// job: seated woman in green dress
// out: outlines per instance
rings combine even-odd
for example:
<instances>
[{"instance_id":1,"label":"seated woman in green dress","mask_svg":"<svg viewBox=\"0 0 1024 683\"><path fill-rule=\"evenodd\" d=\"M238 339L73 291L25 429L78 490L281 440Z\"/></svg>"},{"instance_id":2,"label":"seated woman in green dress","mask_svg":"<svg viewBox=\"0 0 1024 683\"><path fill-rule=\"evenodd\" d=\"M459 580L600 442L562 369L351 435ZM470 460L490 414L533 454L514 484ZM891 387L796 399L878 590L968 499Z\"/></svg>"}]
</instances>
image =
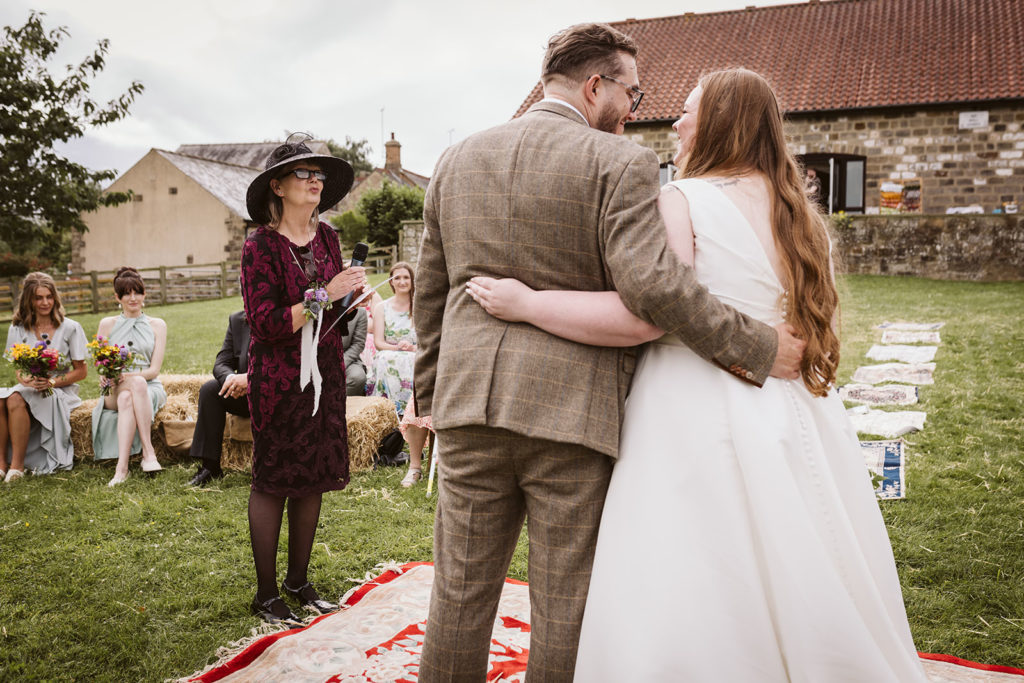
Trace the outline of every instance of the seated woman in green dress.
<instances>
[{"instance_id":1,"label":"seated woman in green dress","mask_svg":"<svg viewBox=\"0 0 1024 683\"><path fill-rule=\"evenodd\" d=\"M145 285L135 268L123 267L118 270L113 282L116 297L122 310L121 315L101 319L97 334L116 344L126 347L135 355L135 364L131 370L122 374L106 397L98 403L93 413L92 426L93 446L96 460L118 458L115 474L107 486L119 485L128 477L129 457L142 452L141 468L145 472L161 471L151 439L151 429L154 415L166 402L166 393L158 378L166 347L167 329L164 321L144 315Z\"/></svg>"},{"instance_id":2,"label":"seated woman in green dress","mask_svg":"<svg viewBox=\"0 0 1024 683\"><path fill-rule=\"evenodd\" d=\"M78 395L77 382L86 377L86 338L80 324L65 316L60 296L53 278L46 273L36 272L27 274L22 283L19 304L12 319L5 348L20 344L36 345L41 342L58 351L72 361L72 368L67 374L48 378L35 378L18 374L18 385L8 389L0 389L0 481L12 482L22 477L26 470L41 474L70 469L73 463L73 449L70 426L70 412L83 402ZM53 393L44 395L51 388Z\"/></svg>"}]
</instances>

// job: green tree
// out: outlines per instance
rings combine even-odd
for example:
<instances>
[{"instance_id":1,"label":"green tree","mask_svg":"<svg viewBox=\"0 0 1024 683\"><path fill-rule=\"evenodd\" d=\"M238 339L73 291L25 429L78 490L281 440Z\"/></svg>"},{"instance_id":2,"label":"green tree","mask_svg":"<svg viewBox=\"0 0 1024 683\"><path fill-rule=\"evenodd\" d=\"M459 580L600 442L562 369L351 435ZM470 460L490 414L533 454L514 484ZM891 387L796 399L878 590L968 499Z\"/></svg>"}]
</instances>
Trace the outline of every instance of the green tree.
<instances>
[{"instance_id":1,"label":"green tree","mask_svg":"<svg viewBox=\"0 0 1024 683\"><path fill-rule=\"evenodd\" d=\"M367 236L375 246L388 246L397 244L401 220L421 219L423 211L424 191L417 187L399 186L385 180L380 189L366 191L360 199L357 209L368 221Z\"/></svg>"},{"instance_id":2,"label":"green tree","mask_svg":"<svg viewBox=\"0 0 1024 683\"><path fill-rule=\"evenodd\" d=\"M372 149L366 139L354 140L346 135L344 144L340 144L332 139L327 140L327 145L332 155L346 160L352 167L356 174L372 172L374 168L370 160Z\"/></svg>"},{"instance_id":3,"label":"green tree","mask_svg":"<svg viewBox=\"0 0 1024 683\"><path fill-rule=\"evenodd\" d=\"M87 231L81 214L102 205L115 205L130 199L130 193L103 193L100 184L117 176L114 170L92 171L67 159L54 149L54 145L82 136L87 127L107 125L125 117L134 98L144 90L141 83L133 81L125 93L104 105L99 105L89 97L90 80L104 69L108 40L99 41L96 50L77 65L67 65L64 78L55 78L47 67L47 61L54 56L62 40L70 35L64 26L48 31L43 24L44 14L32 11L22 28L4 27L0 51L0 187L0 237L14 253L24 254L35 251L51 255L68 243L70 231Z\"/></svg>"},{"instance_id":4,"label":"green tree","mask_svg":"<svg viewBox=\"0 0 1024 683\"><path fill-rule=\"evenodd\" d=\"M336 216L332 216L331 221L337 232L343 247L347 248L351 248L358 242L363 241L367 241L367 236L368 222L367 218L357 211L353 210Z\"/></svg>"}]
</instances>

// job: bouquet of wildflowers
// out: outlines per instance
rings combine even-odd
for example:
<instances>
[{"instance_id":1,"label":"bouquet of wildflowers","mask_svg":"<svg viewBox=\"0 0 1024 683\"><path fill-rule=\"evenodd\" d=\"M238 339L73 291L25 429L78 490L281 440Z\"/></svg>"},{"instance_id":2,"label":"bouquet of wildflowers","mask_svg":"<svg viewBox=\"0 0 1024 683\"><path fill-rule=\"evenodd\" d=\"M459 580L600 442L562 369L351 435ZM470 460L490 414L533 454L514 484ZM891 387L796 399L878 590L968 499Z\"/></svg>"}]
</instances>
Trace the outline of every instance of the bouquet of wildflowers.
<instances>
[{"instance_id":1,"label":"bouquet of wildflowers","mask_svg":"<svg viewBox=\"0 0 1024 683\"><path fill-rule=\"evenodd\" d=\"M43 378L47 379L66 374L71 369L71 364L68 358L55 349L49 348L46 342L40 342L32 346L25 344L15 344L4 353L4 358L13 364L18 372L36 378ZM45 396L50 396L54 392L51 386L40 392Z\"/></svg>"},{"instance_id":2,"label":"bouquet of wildflowers","mask_svg":"<svg viewBox=\"0 0 1024 683\"><path fill-rule=\"evenodd\" d=\"M111 343L104 337L97 335L86 346L101 379L101 395L106 396L110 394L112 388L120 378L123 372L132 367L135 361L135 354L125 347Z\"/></svg>"},{"instance_id":3,"label":"bouquet of wildflowers","mask_svg":"<svg viewBox=\"0 0 1024 683\"><path fill-rule=\"evenodd\" d=\"M306 320L314 320L318 318L321 311L326 311L331 310L333 304L330 300L328 293L324 286L317 284L310 288L305 290L303 301L303 313Z\"/></svg>"}]
</instances>

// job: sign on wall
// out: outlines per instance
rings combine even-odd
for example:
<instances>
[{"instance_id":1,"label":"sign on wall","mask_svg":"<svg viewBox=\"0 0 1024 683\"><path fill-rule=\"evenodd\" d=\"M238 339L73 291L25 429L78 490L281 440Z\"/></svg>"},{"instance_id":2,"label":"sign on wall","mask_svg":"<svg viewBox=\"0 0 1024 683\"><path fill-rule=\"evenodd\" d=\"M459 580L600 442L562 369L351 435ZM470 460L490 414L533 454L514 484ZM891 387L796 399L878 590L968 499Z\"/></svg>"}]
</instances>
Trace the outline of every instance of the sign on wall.
<instances>
[{"instance_id":1,"label":"sign on wall","mask_svg":"<svg viewBox=\"0 0 1024 683\"><path fill-rule=\"evenodd\" d=\"M987 127L989 122L989 111L965 111L959 113L959 129L963 130L968 129L975 129Z\"/></svg>"}]
</instances>

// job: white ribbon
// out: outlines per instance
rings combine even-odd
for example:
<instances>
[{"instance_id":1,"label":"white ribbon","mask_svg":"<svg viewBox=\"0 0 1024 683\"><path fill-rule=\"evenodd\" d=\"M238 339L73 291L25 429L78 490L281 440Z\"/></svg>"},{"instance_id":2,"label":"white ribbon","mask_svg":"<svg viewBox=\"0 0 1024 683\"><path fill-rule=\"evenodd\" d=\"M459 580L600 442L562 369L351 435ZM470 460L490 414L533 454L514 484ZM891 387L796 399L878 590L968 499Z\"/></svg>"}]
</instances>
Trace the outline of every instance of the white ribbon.
<instances>
[{"instance_id":1,"label":"white ribbon","mask_svg":"<svg viewBox=\"0 0 1024 683\"><path fill-rule=\"evenodd\" d=\"M319 340L323 319L323 309L321 309L315 321L310 319L303 325L302 330L300 366L300 389L304 390L312 379L314 391L314 406L312 414L315 416L318 410L321 391L322 379L318 366L317 353Z\"/></svg>"}]
</instances>

